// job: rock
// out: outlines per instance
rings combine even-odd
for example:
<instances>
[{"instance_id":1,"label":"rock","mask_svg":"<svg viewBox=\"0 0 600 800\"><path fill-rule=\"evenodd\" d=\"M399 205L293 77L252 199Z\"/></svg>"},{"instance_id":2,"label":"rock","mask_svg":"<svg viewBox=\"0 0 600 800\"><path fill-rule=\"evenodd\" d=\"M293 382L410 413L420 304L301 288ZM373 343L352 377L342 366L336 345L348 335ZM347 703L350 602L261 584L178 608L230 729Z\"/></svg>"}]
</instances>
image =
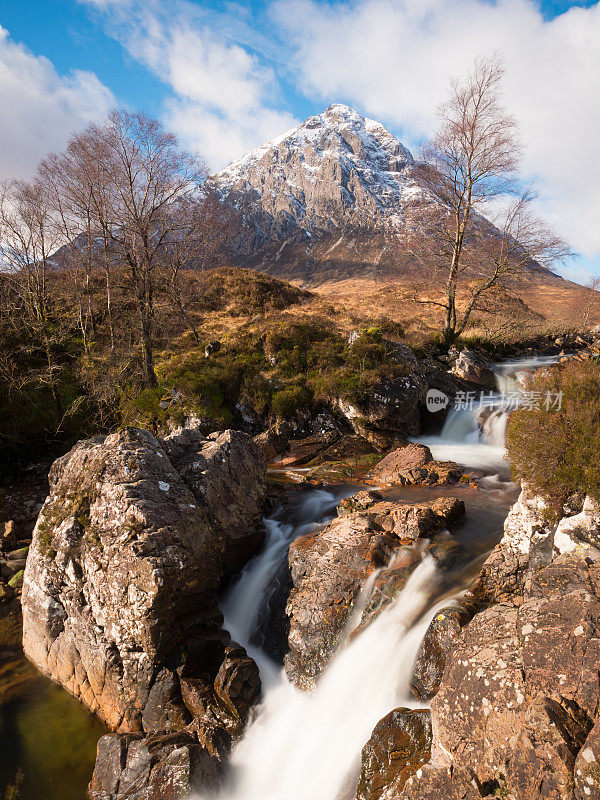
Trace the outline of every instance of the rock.
<instances>
[{"instance_id":1,"label":"rock","mask_svg":"<svg viewBox=\"0 0 600 800\"><path fill-rule=\"evenodd\" d=\"M222 756L230 747L232 742L240 736L245 726L250 709L259 698L261 689L259 671L254 661L248 657L244 648L232 642L224 645L219 639L215 639L208 648L204 642L200 648L190 648L185 664L178 670L181 693L184 703L194 718L194 726L197 730L200 740L211 754Z\"/></svg>"},{"instance_id":2,"label":"rock","mask_svg":"<svg viewBox=\"0 0 600 800\"><path fill-rule=\"evenodd\" d=\"M279 426L273 426L254 437L254 442L259 446L268 462L272 461L279 455L287 450L289 443L289 436L285 429L287 426L281 425Z\"/></svg>"},{"instance_id":3,"label":"rock","mask_svg":"<svg viewBox=\"0 0 600 800\"><path fill-rule=\"evenodd\" d=\"M210 357L221 350L221 343L218 341L213 341L206 346L204 353L206 359Z\"/></svg>"},{"instance_id":4,"label":"rock","mask_svg":"<svg viewBox=\"0 0 600 800\"><path fill-rule=\"evenodd\" d=\"M7 553L6 558L8 563L16 562L20 562L26 559L30 547L26 546L11 551Z\"/></svg>"},{"instance_id":5,"label":"rock","mask_svg":"<svg viewBox=\"0 0 600 800\"><path fill-rule=\"evenodd\" d=\"M562 519L556 528L544 520L544 504L525 488L506 521L504 537L478 577L478 596L487 603L465 626L460 619L449 624L450 641L445 656L446 665L438 692L431 702L433 739L431 763L407 783L400 797L404 800L437 800L441 797L503 797L527 800L577 800L600 796L598 728L600 703L600 554L594 545L598 521L596 504L587 498L580 513ZM437 644L435 631L425 637L424 648ZM559 531L559 546L553 541Z\"/></svg>"},{"instance_id":6,"label":"rock","mask_svg":"<svg viewBox=\"0 0 600 800\"><path fill-rule=\"evenodd\" d=\"M368 515L354 513L334 520L322 530L298 538L290 545L289 560L293 585L286 608L290 620L289 651L285 659L287 675L301 688L309 689L336 647L362 583L375 568L383 566L388 560L392 547L397 544L395 538L374 529Z\"/></svg>"},{"instance_id":7,"label":"rock","mask_svg":"<svg viewBox=\"0 0 600 800\"><path fill-rule=\"evenodd\" d=\"M155 734L145 738L135 734L118 735L112 734L102 736L98 743L96 764L89 788L89 800L185 800L193 790L198 789L212 793L218 789L221 777L219 764L190 734L182 732L174 734Z\"/></svg>"},{"instance_id":8,"label":"rock","mask_svg":"<svg viewBox=\"0 0 600 800\"><path fill-rule=\"evenodd\" d=\"M337 512L340 516L357 511L362 511L382 500L383 496L378 490L364 490L341 500L337 507Z\"/></svg>"},{"instance_id":9,"label":"rock","mask_svg":"<svg viewBox=\"0 0 600 800\"><path fill-rule=\"evenodd\" d=\"M266 494L266 461L261 451L246 434L232 430L211 434L205 439L198 430L184 429L165 438L165 450L170 460L198 501L204 504L222 547L225 578L230 577L240 569L256 551L261 544L264 534L262 510Z\"/></svg>"},{"instance_id":10,"label":"rock","mask_svg":"<svg viewBox=\"0 0 600 800\"><path fill-rule=\"evenodd\" d=\"M198 654L219 644L223 659L231 646L217 602L218 587L256 548L261 539L260 507L265 490L265 462L261 451L247 435L230 431L204 439L198 432L185 430L162 441L146 431L130 429L81 442L55 462L50 472L50 492L38 519L27 561L22 598L24 652L34 664L100 715L112 729L122 732L151 731L157 726L179 726L190 719L181 697L178 670L198 661ZM206 691L216 691L212 682ZM246 686L239 687L245 698Z\"/></svg>"},{"instance_id":11,"label":"rock","mask_svg":"<svg viewBox=\"0 0 600 800\"><path fill-rule=\"evenodd\" d=\"M357 789L356 800L392 800L402 789L408 778L430 759L431 747L431 725L429 711L398 708L386 715L376 726L369 740L362 750L361 771Z\"/></svg>"},{"instance_id":12,"label":"rock","mask_svg":"<svg viewBox=\"0 0 600 800\"><path fill-rule=\"evenodd\" d=\"M510 600L520 597L534 574L549 563L555 554L570 553L596 558L600 556L600 510L597 503L590 498L586 498L580 513L563 517L557 525L550 523L547 507L543 499L531 493L527 486L523 486L520 496L511 509L505 521L503 538L490 555L469 592L480 602L486 603L501 600ZM578 508L576 503L571 510Z\"/></svg>"},{"instance_id":13,"label":"rock","mask_svg":"<svg viewBox=\"0 0 600 800\"><path fill-rule=\"evenodd\" d=\"M7 583L0 582L0 604L4 604L9 602L14 596L14 591L12 587Z\"/></svg>"},{"instance_id":14,"label":"rock","mask_svg":"<svg viewBox=\"0 0 600 800\"><path fill-rule=\"evenodd\" d=\"M416 504L402 504L378 499L379 493L360 493L356 502L362 509L336 518L324 528L295 540L290 546L289 561L293 586L289 596L286 610L290 620L289 651L285 659L287 675L302 689L312 689L315 680L338 646L347 625L356 600L366 580L376 569L385 567L377 577L363 612L356 621L358 631L370 623L401 591L412 572L422 559L422 547L415 541L420 536L433 536L464 514L464 503L454 498L443 498ZM351 508L353 504L346 502L346 507Z\"/></svg>"},{"instance_id":15,"label":"rock","mask_svg":"<svg viewBox=\"0 0 600 800\"><path fill-rule=\"evenodd\" d=\"M307 464L312 461L339 438L339 434L335 431L329 431L324 434L314 434L303 439L290 441L290 450L277 460L277 466L282 467L301 466Z\"/></svg>"},{"instance_id":16,"label":"rock","mask_svg":"<svg viewBox=\"0 0 600 800\"><path fill-rule=\"evenodd\" d=\"M470 616L464 608L459 606L451 606L441 610L434 616L425 635L414 666L411 688L416 697L426 702L435 696L439 688L446 663L456 644L462 628Z\"/></svg>"},{"instance_id":17,"label":"rock","mask_svg":"<svg viewBox=\"0 0 600 800\"><path fill-rule=\"evenodd\" d=\"M20 589L23 585L24 575L24 571L25 570L21 569L13 575L8 581L8 585L11 589L15 590Z\"/></svg>"},{"instance_id":18,"label":"rock","mask_svg":"<svg viewBox=\"0 0 600 800\"><path fill-rule=\"evenodd\" d=\"M504 524L504 535L501 541L494 549L485 563L471 588L470 593L481 603L510 600L522 594L528 572L537 563L548 563L552 554L554 526L548 521L547 506L542 499L534 495L524 486L518 499L509 512Z\"/></svg>"},{"instance_id":19,"label":"rock","mask_svg":"<svg viewBox=\"0 0 600 800\"><path fill-rule=\"evenodd\" d=\"M1 549L5 552L10 550L15 547L17 543L16 524L14 520L10 520L4 523L4 527L1 544Z\"/></svg>"},{"instance_id":20,"label":"rock","mask_svg":"<svg viewBox=\"0 0 600 800\"><path fill-rule=\"evenodd\" d=\"M490 361L483 355L473 350L463 349L456 359L451 370L453 374L471 383L490 389L496 388L496 376Z\"/></svg>"},{"instance_id":21,"label":"rock","mask_svg":"<svg viewBox=\"0 0 600 800\"><path fill-rule=\"evenodd\" d=\"M361 436L378 447L386 448L408 436L418 434L420 429L420 405L424 402L426 391L426 383L423 377L415 372L392 379L385 379L369 390L368 395L361 399L353 402L340 398L336 401L336 408L346 419L356 434Z\"/></svg>"},{"instance_id":22,"label":"rock","mask_svg":"<svg viewBox=\"0 0 600 800\"><path fill-rule=\"evenodd\" d=\"M424 445L410 443L391 452L374 467L365 477L365 482L380 485L412 485L451 484L458 482L464 473L461 466L453 462L441 462L435 461L428 447Z\"/></svg>"}]
</instances>

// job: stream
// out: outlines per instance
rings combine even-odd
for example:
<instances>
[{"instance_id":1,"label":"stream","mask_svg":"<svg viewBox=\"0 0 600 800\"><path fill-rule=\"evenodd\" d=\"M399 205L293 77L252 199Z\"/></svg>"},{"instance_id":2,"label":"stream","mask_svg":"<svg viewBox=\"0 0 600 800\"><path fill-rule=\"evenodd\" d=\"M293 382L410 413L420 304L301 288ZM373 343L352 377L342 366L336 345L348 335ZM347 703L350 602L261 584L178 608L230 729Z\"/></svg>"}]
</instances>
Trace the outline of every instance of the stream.
<instances>
[{"instance_id":1,"label":"stream","mask_svg":"<svg viewBox=\"0 0 600 800\"><path fill-rule=\"evenodd\" d=\"M413 665L432 616L466 588L490 550L501 538L504 518L518 494L504 457L504 439L508 415L500 394L475 403L472 408L450 411L440 434L414 440L428 445L436 459L456 461L483 474L479 486L401 487L385 490L386 497L409 503L452 494L465 500L467 518L450 528L466 547L472 560L470 566L442 579L431 556L426 555L394 602L389 605L364 632L342 644L312 694L302 693L286 680L284 671L257 644L256 630L274 591L291 540L319 529L335 516L339 500L358 491L356 485L292 492L289 502L265 521L267 536L262 549L247 565L222 599L225 626L234 640L245 646L260 668L264 696L244 736L233 751L225 785L217 800L350 800L354 795L361 751L377 722L396 706L421 707L409 690ZM93 768L96 743L104 728L74 698L38 675L27 684L27 690L0 706L0 787L11 783L19 766L25 775L19 800L82 800ZM537 368L546 362L542 359L498 365L498 392L515 392L520 370ZM369 581L355 603L355 620L369 593ZM491 405L481 433L478 416L483 406ZM193 800L209 800L203 794Z\"/></svg>"}]
</instances>

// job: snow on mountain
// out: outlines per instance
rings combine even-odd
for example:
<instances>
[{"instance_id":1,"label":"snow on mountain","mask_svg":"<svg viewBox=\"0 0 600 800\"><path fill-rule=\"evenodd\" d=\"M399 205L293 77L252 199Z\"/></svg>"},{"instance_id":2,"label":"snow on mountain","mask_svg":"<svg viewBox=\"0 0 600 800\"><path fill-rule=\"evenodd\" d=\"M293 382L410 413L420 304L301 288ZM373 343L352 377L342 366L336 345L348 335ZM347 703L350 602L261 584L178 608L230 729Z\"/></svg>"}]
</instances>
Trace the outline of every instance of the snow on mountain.
<instances>
[{"instance_id":1,"label":"snow on mountain","mask_svg":"<svg viewBox=\"0 0 600 800\"><path fill-rule=\"evenodd\" d=\"M417 205L432 201L416 180L413 155L382 124L363 116L348 106L333 104L322 113L305 120L303 124L246 154L212 177L210 182L222 199L236 207L255 234L249 250L254 252L265 244L301 238L309 239L315 235L362 229L382 233L402 230L407 223L407 214Z\"/></svg>"}]
</instances>

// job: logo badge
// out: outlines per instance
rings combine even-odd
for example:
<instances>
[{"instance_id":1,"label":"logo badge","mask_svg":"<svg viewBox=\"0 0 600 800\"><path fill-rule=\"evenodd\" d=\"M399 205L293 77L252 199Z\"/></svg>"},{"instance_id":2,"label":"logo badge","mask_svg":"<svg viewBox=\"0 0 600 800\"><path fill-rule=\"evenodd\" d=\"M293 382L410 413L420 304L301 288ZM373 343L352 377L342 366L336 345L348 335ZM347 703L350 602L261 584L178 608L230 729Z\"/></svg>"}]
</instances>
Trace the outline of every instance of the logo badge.
<instances>
[{"instance_id":1,"label":"logo badge","mask_svg":"<svg viewBox=\"0 0 600 800\"><path fill-rule=\"evenodd\" d=\"M426 398L426 406L428 411L434 413L444 409L449 405L449 399L446 394L439 390L431 388L427 393Z\"/></svg>"}]
</instances>

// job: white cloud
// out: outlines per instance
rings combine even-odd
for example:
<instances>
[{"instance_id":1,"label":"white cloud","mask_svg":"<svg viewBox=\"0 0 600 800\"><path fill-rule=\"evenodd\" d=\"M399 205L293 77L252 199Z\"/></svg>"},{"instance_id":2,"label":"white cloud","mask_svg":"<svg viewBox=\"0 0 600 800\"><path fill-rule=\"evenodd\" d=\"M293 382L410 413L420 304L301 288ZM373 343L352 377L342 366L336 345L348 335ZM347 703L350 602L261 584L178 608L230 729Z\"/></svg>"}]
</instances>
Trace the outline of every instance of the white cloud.
<instances>
[{"instance_id":1,"label":"white cloud","mask_svg":"<svg viewBox=\"0 0 600 800\"><path fill-rule=\"evenodd\" d=\"M466 73L476 56L499 51L506 62L505 90L507 107L518 119L527 149L524 161L525 172L536 179L540 210L587 257L600 256L600 160L597 156L600 121L600 3L588 8L574 8L552 20L545 20L534 0L360 0L344 3L315 0L275 0L271 10L281 35L290 41L292 65L305 94L328 103L334 100L347 101L365 112L403 130L410 145L435 131L435 107L444 97L450 77Z\"/></svg>"},{"instance_id":2,"label":"white cloud","mask_svg":"<svg viewBox=\"0 0 600 800\"><path fill-rule=\"evenodd\" d=\"M221 25L228 18L204 13L195 5L184 0L168 4L168 8L153 0L131 0L126 11L112 10L108 17L108 31L122 43L131 55L150 69L173 90L173 94L166 102L165 121L187 145L198 150L212 168L218 168L298 123L292 114L276 107L280 100L278 82L272 69L264 65L255 53L235 41L232 34L240 28L239 7L232 5L229 10L232 25ZM85 0L96 3L106 0Z\"/></svg>"},{"instance_id":3,"label":"white cloud","mask_svg":"<svg viewBox=\"0 0 600 800\"><path fill-rule=\"evenodd\" d=\"M62 148L70 134L103 115L115 101L111 93L91 72L75 71L67 76L60 76L48 59L36 56L23 46L11 40L8 31L0 27L0 106L2 110L2 122L0 126L0 177L26 177L31 175L38 161L50 151Z\"/></svg>"}]
</instances>

